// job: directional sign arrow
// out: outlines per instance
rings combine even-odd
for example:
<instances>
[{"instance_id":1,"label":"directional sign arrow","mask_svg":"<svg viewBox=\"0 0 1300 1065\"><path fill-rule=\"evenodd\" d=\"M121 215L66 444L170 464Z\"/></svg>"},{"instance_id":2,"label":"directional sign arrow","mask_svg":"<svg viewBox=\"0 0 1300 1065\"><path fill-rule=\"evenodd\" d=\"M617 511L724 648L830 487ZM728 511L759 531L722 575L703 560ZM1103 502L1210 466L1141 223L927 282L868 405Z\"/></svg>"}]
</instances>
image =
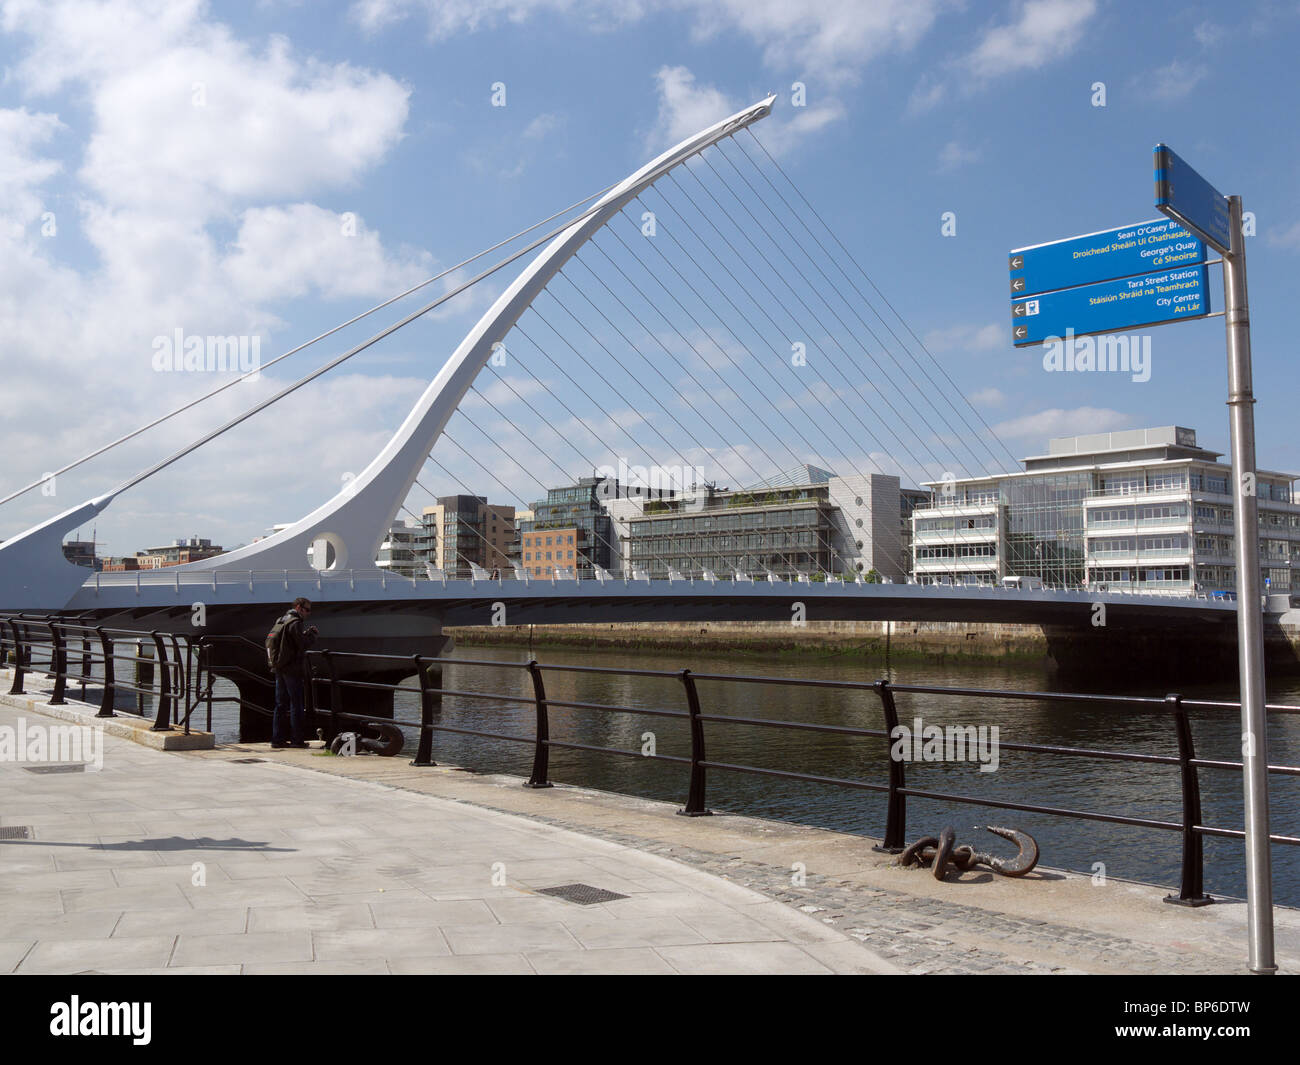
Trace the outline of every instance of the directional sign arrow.
<instances>
[{"instance_id":1,"label":"directional sign arrow","mask_svg":"<svg viewBox=\"0 0 1300 1065\"><path fill-rule=\"evenodd\" d=\"M1186 229L1168 218L1159 218L1129 225L1010 251L1009 262L1022 264L1011 271L1011 296L1028 295L1069 288L1101 281L1194 265L1205 260L1205 245Z\"/></svg>"},{"instance_id":2,"label":"directional sign arrow","mask_svg":"<svg viewBox=\"0 0 1300 1065\"><path fill-rule=\"evenodd\" d=\"M1018 270L1023 268L1024 264L1024 256L1016 255L1010 257L1009 269L1014 270Z\"/></svg>"},{"instance_id":3,"label":"directional sign arrow","mask_svg":"<svg viewBox=\"0 0 1300 1065\"><path fill-rule=\"evenodd\" d=\"M1210 310L1207 295L1207 267L1202 263L1193 266L1128 278L1123 278L1041 294L1013 304L1013 337L1018 346L1042 343L1048 337L1064 337L1071 331L1075 337L1129 330L1135 327L1204 317ZM1026 331L1023 336L1017 332L1022 324Z\"/></svg>"},{"instance_id":4,"label":"directional sign arrow","mask_svg":"<svg viewBox=\"0 0 1300 1065\"><path fill-rule=\"evenodd\" d=\"M1022 340L1026 338L1028 334L1028 326L1025 325L1013 326L1013 338L1016 340Z\"/></svg>"}]
</instances>

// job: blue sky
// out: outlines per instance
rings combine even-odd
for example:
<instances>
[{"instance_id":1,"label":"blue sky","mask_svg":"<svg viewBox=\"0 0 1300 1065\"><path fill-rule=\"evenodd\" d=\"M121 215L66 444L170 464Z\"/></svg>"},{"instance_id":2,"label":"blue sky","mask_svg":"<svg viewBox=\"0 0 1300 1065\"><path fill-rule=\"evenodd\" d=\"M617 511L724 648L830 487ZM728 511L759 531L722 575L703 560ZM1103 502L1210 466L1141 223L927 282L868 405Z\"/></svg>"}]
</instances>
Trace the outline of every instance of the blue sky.
<instances>
[{"instance_id":1,"label":"blue sky","mask_svg":"<svg viewBox=\"0 0 1300 1065\"><path fill-rule=\"evenodd\" d=\"M1298 382L1289 317L1300 254L1300 151L1295 133L1300 4L1130 5L1098 0L974 3L737 1L367 0L352 4L0 2L0 334L3 485L6 492L219 383L214 374L158 374L150 363L158 335L257 335L264 360L627 174L683 136L773 91L778 105L754 130L954 381L1015 456L1040 453L1051 435L1176 423L1197 428L1202 445L1227 449L1223 323L1218 319L1153 329L1151 379L1043 372L1040 350L1011 347L1005 253L1012 248L1152 218L1151 146L1164 140L1257 217L1248 245L1261 465L1300 471L1291 411ZM552 433L497 380L479 384L532 439L532 448L472 397L466 410L524 464L525 471L455 420L449 430L482 464L441 443L421 480L437 493L464 491L457 478L496 501L521 504L589 464L648 461L703 466L719 482L736 485L799 459L914 478L978 469L929 409L920 379L897 417L865 408L874 372L824 314L805 382L843 421L838 429L810 402L782 408L806 420L808 445L766 416L761 374L726 376L733 403L719 409L709 361L687 347L688 329L668 337L694 378L661 358L655 396L597 380L555 340L566 379L512 335L507 344L601 437L563 425L569 414L511 363L503 373L562 433ZM97 534L117 555L193 533L233 545L312 510L381 448L454 346L510 278L506 271L114 503ZM394 318L398 308L341 334L57 482L0 509L2 537L112 486ZM801 333L780 320L743 354L763 360ZM492 83L505 83L506 107L491 106ZM956 236L941 234L944 212L955 213ZM806 86L806 107L792 105L793 83ZM600 336L618 351L612 322ZM1215 269L1211 304L1223 303Z\"/></svg>"}]
</instances>

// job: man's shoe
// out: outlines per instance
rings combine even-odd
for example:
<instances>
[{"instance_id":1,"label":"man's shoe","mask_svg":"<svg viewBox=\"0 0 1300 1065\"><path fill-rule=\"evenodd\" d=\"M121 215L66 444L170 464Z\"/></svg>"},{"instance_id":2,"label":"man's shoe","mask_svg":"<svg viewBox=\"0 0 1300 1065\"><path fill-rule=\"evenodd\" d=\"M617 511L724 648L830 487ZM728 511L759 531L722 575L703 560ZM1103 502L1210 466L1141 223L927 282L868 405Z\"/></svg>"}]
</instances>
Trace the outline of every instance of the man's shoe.
<instances>
[{"instance_id":1,"label":"man's shoe","mask_svg":"<svg viewBox=\"0 0 1300 1065\"><path fill-rule=\"evenodd\" d=\"M309 744L305 741L294 741L286 745L289 747L299 749L305 749L309 748Z\"/></svg>"}]
</instances>

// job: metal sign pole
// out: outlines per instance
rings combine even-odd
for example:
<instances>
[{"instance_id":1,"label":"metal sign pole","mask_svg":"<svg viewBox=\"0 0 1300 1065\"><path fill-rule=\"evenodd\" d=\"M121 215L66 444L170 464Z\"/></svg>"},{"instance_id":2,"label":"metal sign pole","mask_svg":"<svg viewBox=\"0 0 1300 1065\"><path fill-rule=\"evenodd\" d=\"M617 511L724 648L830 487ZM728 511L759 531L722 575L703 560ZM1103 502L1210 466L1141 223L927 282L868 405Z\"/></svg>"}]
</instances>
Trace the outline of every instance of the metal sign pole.
<instances>
[{"instance_id":1,"label":"metal sign pole","mask_svg":"<svg viewBox=\"0 0 1300 1065\"><path fill-rule=\"evenodd\" d=\"M1261 602L1255 439L1247 285L1241 197L1229 198L1231 227L1231 250L1223 255L1229 390L1230 427L1234 486L1235 551L1237 572L1237 608L1242 731L1249 968L1256 973L1275 973L1267 767L1268 759L1265 701L1263 621Z\"/></svg>"}]
</instances>

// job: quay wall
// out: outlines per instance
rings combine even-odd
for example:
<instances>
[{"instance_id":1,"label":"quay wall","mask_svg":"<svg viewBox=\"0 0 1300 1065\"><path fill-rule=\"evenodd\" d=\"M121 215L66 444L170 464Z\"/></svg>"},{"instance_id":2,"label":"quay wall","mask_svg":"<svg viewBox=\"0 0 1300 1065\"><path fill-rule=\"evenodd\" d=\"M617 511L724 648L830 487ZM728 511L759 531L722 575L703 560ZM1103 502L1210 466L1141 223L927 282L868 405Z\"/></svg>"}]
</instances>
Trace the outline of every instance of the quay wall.
<instances>
[{"instance_id":1,"label":"quay wall","mask_svg":"<svg viewBox=\"0 0 1300 1065\"><path fill-rule=\"evenodd\" d=\"M955 659L998 661L1046 662L1050 656L1047 638L1040 626L952 622L846 621L810 621L799 627L785 621L681 622L450 627L444 630L462 646L537 645L648 649L654 650L736 652L754 654L827 656L854 653L869 658L910 657L938 663Z\"/></svg>"},{"instance_id":2,"label":"quay wall","mask_svg":"<svg viewBox=\"0 0 1300 1065\"><path fill-rule=\"evenodd\" d=\"M1083 680L1100 672L1112 678L1236 681L1236 626L1225 626L1214 631L1141 629L1121 631L1000 623L868 621L810 621L802 626L770 621L731 621L447 627L444 632L462 646L577 647L822 658L850 655L869 661L897 660L929 663L1016 664L1048 667ZM1271 623L1266 626L1266 663L1271 673L1300 673L1300 624Z\"/></svg>"}]
</instances>

